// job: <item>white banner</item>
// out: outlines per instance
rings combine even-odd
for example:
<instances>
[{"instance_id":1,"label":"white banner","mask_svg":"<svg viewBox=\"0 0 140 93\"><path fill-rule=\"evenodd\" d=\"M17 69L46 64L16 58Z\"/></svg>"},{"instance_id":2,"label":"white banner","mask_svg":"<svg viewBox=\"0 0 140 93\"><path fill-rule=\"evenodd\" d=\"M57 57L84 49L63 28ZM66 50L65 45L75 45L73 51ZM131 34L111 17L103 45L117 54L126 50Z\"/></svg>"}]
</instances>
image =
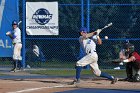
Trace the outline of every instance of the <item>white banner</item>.
<instances>
[{"instance_id":1,"label":"white banner","mask_svg":"<svg viewBox=\"0 0 140 93\"><path fill-rule=\"evenodd\" d=\"M58 2L26 2L26 31L27 35L58 35L59 33L58 18Z\"/></svg>"}]
</instances>

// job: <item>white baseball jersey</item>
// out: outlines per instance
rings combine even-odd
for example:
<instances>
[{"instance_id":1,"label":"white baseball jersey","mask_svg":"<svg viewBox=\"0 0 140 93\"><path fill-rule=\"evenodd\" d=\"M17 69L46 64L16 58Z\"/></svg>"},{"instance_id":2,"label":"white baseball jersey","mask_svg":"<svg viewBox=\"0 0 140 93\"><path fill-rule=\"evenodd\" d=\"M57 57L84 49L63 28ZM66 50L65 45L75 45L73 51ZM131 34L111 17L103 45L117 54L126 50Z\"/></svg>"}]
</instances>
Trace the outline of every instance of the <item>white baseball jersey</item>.
<instances>
[{"instance_id":1,"label":"white baseball jersey","mask_svg":"<svg viewBox=\"0 0 140 93\"><path fill-rule=\"evenodd\" d=\"M13 30L11 34L12 34L13 38L13 41L12 39L13 43L21 43L21 31L17 26L17 28Z\"/></svg>"},{"instance_id":2,"label":"white baseball jersey","mask_svg":"<svg viewBox=\"0 0 140 93\"><path fill-rule=\"evenodd\" d=\"M22 60L21 53L22 44L21 43L21 31L18 27L14 29L11 34L12 34L13 38L12 41L14 45L13 58L15 60Z\"/></svg>"},{"instance_id":3,"label":"white baseball jersey","mask_svg":"<svg viewBox=\"0 0 140 93\"><path fill-rule=\"evenodd\" d=\"M84 39L82 38L84 37L80 36L79 39L80 44L85 52L87 54L96 52L96 43L92 40L88 38ZM83 39L83 40L82 41L82 39Z\"/></svg>"},{"instance_id":4,"label":"white baseball jersey","mask_svg":"<svg viewBox=\"0 0 140 93\"><path fill-rule=\"evenodd\" d=\"M98 59L98 56L96 52L96 43L94 42L97 42L93 40L88 38L84 39L83 40L83 36L80 36L79 39L80 44L87 55L86 55L81 59L78 61L77 60L76 66L83 66L81 67L88 65L90 65L91 69L93 72L94 73L96 74L94 75L100 76L101 72L99 68L97 63Z\"/></svg>"}]
</instances>

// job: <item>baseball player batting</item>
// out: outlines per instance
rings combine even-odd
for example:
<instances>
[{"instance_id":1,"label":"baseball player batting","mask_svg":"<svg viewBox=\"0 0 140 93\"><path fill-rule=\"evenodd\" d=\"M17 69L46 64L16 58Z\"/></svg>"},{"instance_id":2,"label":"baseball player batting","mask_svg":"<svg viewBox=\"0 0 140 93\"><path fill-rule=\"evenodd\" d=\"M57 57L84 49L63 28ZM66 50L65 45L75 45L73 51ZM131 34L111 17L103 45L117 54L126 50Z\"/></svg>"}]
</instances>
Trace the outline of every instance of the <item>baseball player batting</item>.
<instances>
[{"instance_id":1,"label":"baseball player batting","mask_svg":"<svg viewBox=\"0 0 140 93\"><path fill-rule=\"evenodd\" d=\"M90 65L92 72L97 76L103 77L108 79L111 80L111 84L114 84L119 80L116 78L115 77L103 72L99 69L97 61L98 61L98 56L96 52L96 44L100 44L98 45L102 44L102 41L100 37L99 36L99 35L101 31L101 29L99 29L96 31L89 33L87 33L87 28L83 27L85 28L81 28L80 31L81 36L79 37L79 41L80 45L84 51L86 55L76 63L76 77L74 81L73 80L72 84L80 83L80 74L83 66ZM91 39L89 38L94 37Z\"/></svg>"},{"instance_id":2,"label":"baseball player batting","mask_svg":"<svg viewBox=\"0 0 140 93\"><path fill-rule=\"evenodd\" d=\"M21 61L22 60L21 53L22 44L21 41L21 31L18 27L18 22L14 20L12 23L12 29L13 27L12 31L9 31L5 34L8 36L12 39L13 47L14 45L13 56L13 62L14 60L13 64L14 62L14 68L10 71L12 72L16 72L17 71L17 67L19 64L19 70L22 66Z\"/></svg>"}]
</instances>

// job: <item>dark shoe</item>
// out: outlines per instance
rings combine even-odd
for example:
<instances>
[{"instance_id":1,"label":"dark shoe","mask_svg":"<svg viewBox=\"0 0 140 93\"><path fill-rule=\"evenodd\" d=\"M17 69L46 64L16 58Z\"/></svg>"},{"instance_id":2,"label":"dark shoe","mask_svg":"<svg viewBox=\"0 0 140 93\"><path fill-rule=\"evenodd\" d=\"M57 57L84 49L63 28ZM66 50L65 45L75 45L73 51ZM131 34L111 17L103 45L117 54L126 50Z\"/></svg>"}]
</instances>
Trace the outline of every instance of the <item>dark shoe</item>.
<instances>
[{"instance_id":1,"label":"dark shoe","mask_svg":"<svg viewBox=\"0 0 140 93\"><path fill-rule=\"evenodd\" d=\"M124 81L128 81L129 78L125 78Z\"/></svg>"},{"instance_id":2,"label":"dark shoe","mask_svg":"<svg viewBox=\"0 0 140 93\"><path fill-rule=\"evenodd\" d=\"M140 75L139 74L135 74L133 78L133 81L136 82L140 82Z\"/></svg>"},{"instance_id":3,"label":"dark shoe","mask_svg":"<svg viewBox=\"0 0 140 93\"><path fill-rule=\"evenodd\" d=\"M134 80L133 79L129 79L126 81L130 82L134 82Z\"/></svg>"},{"instance_id":4,"label":"dark shoe","mask_svg":"<svg viewBox=\"0 0 140 93\"><path fill-rule=\"evenodd\" d=\"M118 80L118 78L114 78L111 82L111 84L115 84Z\"/></svg>"},{"instance_id":5,"label":"dark shoe","mask_svg":"<svg viewBox=\"0 0 140 93\"><path fill-rule=\"evenodd\" d=\"M69 84L72 85L80 83L80 80L76 80L76 78L74 81Z\"/></svg>"},{"instance_id":6,"label":"dark shoe","mask_svg":"<svg viewBox=\"0 0 140 93\"><path fill-rule=\"evenodd\" d=\"M133 78L125 78L124 81L133 82Z\"/></svg>"},{"instance_id":7,"label":"dark shoe","mask_svg":"<svg viewBox=\"0 0 140 93\"><path fill-rule=\"evenodd\" d=\"M20 67L22 68L17 69L20 71L24 71L24 68Z\"/></svg>"},{"instance_id":8,"label":"dark shoe","mask_svg":"<svg viewBox=\"0 0 140 93\"><path fill-rule=\"evenodd\" d=\"M18 69L14 68L9 71L11 72L17 72L17 70Z\"/></svg>"}]
</instances>

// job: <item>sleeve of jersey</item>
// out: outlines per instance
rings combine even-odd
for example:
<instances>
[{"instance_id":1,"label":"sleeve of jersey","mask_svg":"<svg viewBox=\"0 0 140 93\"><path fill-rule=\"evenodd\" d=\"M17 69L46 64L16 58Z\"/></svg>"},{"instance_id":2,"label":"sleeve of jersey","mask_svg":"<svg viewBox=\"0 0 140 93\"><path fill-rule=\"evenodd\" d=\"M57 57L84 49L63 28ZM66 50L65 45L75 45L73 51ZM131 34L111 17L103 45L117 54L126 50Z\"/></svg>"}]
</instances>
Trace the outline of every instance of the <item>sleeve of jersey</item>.
<instances>
[{"instance_id":1,"label":"sleeve of jersey","mask_svg":"<svg viewBox=\"0 0 140 93\"><path fill-rule=\"evenodd\" d=\"M19 35L20 31L21 30L16 30L13 36L13 40L14 39Z\"/></svg>"},{"instance_id":2,"label":"sleeve of jersey","mask_svg":"<svg viewBox=\"0 0 140 93\"><path fill-rule=\"evenodd\" d=\"M135 53L132 53L132 57L133 55L136 59L136 61L140 62L140 56L137 52L133 52Z\"/></svg>"},{"instance_id":3,"label":"sleeve of jersey","mask_svg":"<svg viewBox=\"0 0 140 93\"><path fill-rule=\"evenodd\" d=\"M13 39L15 39L17 37L18 33L16 31L13 35Z\"/></svg>"},{"instance_id":4,"label":"sleeve of jersey","mask_svg":"<svg viewBox=\"0 0 140 93\"><path fill-rule=\"evenodd\" d=\"M14 35L13 33L13 39L17 38L16 37L15 33Z\"/></svg>"},{"instance_id":5,"label":"sleeve of jersey","mask_svg":"<svg viewBox=\"0 0 140 93\"><path fill-rule=\"evenodd\" d=\"M81 43L83 38L81 35L79 38L79 43Z\"/></svg>"}]
</instances>

